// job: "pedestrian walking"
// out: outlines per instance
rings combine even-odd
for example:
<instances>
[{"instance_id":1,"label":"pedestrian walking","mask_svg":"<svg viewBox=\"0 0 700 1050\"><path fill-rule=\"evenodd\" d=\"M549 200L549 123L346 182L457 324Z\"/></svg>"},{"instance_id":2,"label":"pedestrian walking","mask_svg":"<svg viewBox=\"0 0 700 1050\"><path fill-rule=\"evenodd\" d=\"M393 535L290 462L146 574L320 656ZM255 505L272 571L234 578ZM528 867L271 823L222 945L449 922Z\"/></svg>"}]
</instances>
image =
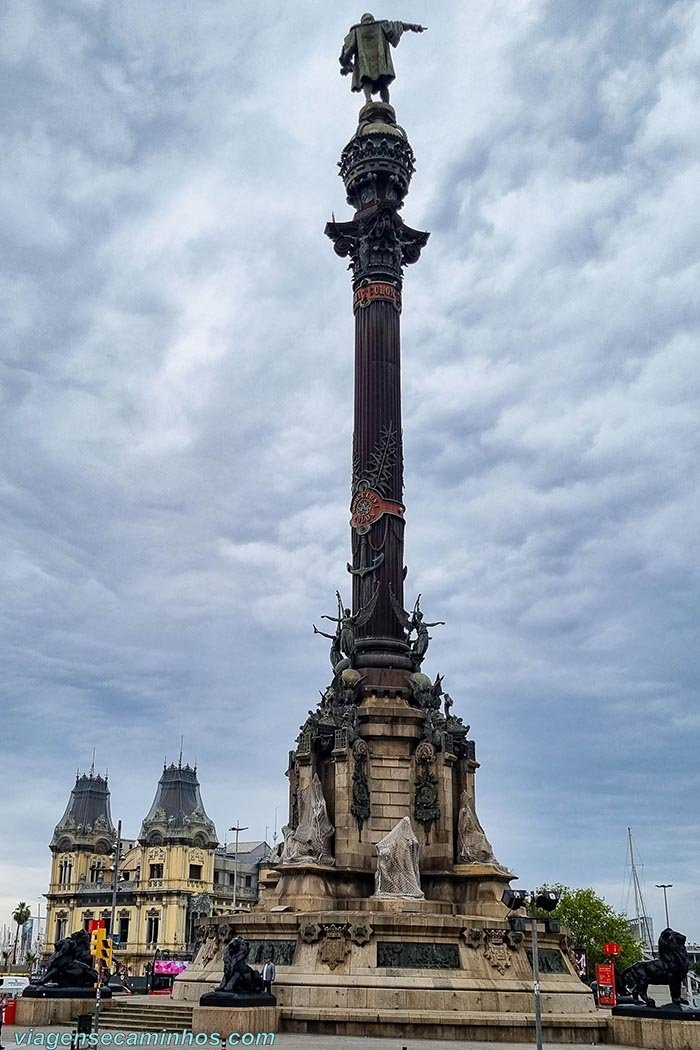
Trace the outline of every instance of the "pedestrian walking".
<instances>
[{"instance_id":1,"label":"pedestrian walking","mask_svg":"<svg viewBox=\"0 0 700 1050\"><path fill-rule=\"evenodd\" d=\"M262 969L262 978L265 992L269 994L271 993L271 987L276 978L276 968L272 958L268 957L265 962Z\"/></svg>"}]
</instances>

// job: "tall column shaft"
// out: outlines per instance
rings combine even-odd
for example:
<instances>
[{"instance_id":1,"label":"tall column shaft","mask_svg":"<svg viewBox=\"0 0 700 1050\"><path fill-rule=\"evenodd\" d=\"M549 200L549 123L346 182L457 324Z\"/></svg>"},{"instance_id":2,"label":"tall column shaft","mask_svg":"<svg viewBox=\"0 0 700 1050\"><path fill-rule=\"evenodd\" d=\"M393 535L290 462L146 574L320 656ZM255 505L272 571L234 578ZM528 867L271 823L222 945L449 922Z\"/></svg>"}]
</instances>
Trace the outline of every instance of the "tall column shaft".
<instances>
[{"instance_id":1,"label":"tall column shaft","mask_svg":"<svg viewBox=\"0 0 700 1050\"><path fill-rule=\"evenodd\" d=\"M391 302L376 300L355 310L355 376L352 510L356 508L363 492L375 492L388 509L364 533L352 526L353 609L362 609L371 599L375 585L379 588L378 599L371 618L358 632L359 637L388 638L403 642L404 632L392 607L391 594L403 607L403 478L400 333L400 313ZM364 568L376 562L381 554L382 559L375 571L362 575Z\"/></svg>"},{"instance_id":2,"label":"tall column shaft","mask_svg":"<svg viewBox=\"0 0 700 1050\"><path fill-rule=\"evenodd\" d=\"M336 253L349 258L353 276L353 308L355 312L355 374L353 464L351 507L352 558L347 567L352 576L352 643L347 634L339 640L351 664L359 670L374 668L410 669L403 601L404 557L403 455L402 450L400 318L404 266L417 261L429 235L406 226L399 215L414 168L413 152L390 104L370 102L361 109L358 129L341 154L340 173L346 187L348 203L356 209L352 221L327 223L326 232L333 241Z\"/></svg>"}]
</instances>

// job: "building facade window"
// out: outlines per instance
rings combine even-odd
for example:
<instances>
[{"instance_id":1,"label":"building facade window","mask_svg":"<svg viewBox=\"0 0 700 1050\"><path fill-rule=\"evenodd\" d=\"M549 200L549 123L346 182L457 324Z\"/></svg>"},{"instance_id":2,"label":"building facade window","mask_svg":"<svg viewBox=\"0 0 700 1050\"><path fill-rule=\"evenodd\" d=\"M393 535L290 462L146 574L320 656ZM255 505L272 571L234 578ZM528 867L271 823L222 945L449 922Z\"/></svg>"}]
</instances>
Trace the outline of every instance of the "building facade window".
<instances>
[{"instance_id":1,"label":"building facade window","mask_svg":"<svg viewBox=\"0 0 700 1050\"><path fill-rule=\"evenodd\" d=\"M249 889L252 885L252 878L250 875L246 875L245 877L244 875L244 886Z\"/></svg>"},{"instance_id":2,"label":"building facade window","mask_svg":"<svg viewBox=\"0 0 700 1050\"><path fill-rule=\"evenodd\" d=\"M152 863L149 867L149 879L163 879L163 863Z\"/></svg>"},{"instance_id":3,"label":"building facade window","mask_svg":"<svg viewBox=\"0 0 700 1050\"><path fill-rule=\"evenodd\" d=\"M192 880L202 880L202 864L189 864L189 878Z\"/></svg>"},{"instance_id":4,"label":"building facade window","mask_svg":"<svg viewBox=\"0 0 700 1050\"><path fill-rule=\"evenodd\" d=\"M119 933L119 939L120 947L124 947L128 944L129 928L129 924L130 920L128 915L121 915L119 919L118 929Z\"/></svg>"},{"instance_id":5,"label":"building facade window","mask_svg":"<svg viewBox=\"0 0 700 1050\"><path fill-rule=\"evenodd\" d=\"M152 914L147 917L146 934L146 943L150 945L157 944L159 931L159 914Z\"/></svg>"},{"instance_id":6,"label":"building facade window","mask_svg":"<svg viewBox=\"0 0 700 1050\"><path fill-rule=\"evenodd\" d=\"M103 882L103 865L97 861L90 866L90 883Z\"/></svg>"},{"instance_id":7,"label":"building facade window","mask_svg":"<svg viewBox=\"0 0 700 1050\"><path fill-rule=\"evenodd\" d=\"M87 911L83 913L83 928L87 931L89 922L95 917L92 911Z\"/></svg>"},{"instance_id":8,"label":"building facade window","mask_svg":"<svg viewBox=\"0 0 700 1050\"><path fill-rule=\"evenodd\" d=\"M72 872L72 860L69 858L64 858L59 862L58 871L58 880L60 885L67 885L71 882Z\"/></svg>"},{"instance_id":9,"label":"building facade window","mask_svg":"<svg viewBox=\"0 0 700 1050\"><path fill-rule=\"evenodd\" d=\"M55 934L55 940L57 941L65 938L67 926L67 915L63 912L59 912L56 917Z\"/></svg>"}]
</instances>

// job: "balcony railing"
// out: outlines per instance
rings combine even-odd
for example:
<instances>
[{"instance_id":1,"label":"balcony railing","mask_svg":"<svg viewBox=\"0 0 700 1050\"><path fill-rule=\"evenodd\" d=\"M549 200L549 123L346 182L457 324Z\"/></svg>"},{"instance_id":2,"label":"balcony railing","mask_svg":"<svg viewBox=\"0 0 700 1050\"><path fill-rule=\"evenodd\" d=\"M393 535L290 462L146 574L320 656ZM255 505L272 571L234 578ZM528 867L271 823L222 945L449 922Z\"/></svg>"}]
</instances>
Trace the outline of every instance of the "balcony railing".
<instances>
[{"instance_id":1,"label":"balcony railing","mask_svg":"<svg viewBox=\"0 0 700 1050\"><path fill-rule=\"evenodd\" d=\"M146 889L170 889L177 888L201 891L212 885L204 880L154 878L150 879L119 880L117 887L117 894L142 891ZM60 894L68 895L112 893L112 883L108 881L91 882L81 881L64 884L54 883L49 884L49 893L53 895Z\"/></svg>"},{"instance_id":2,"label":"balcony railing","mask_svg":"<svg viewBox=\"0 0 700 1050\"><path fill-rule=\"evenodd\" d=\"M257 899L257 886L246 887L239 884L236 888L236 897L244 898ZM234 888L232 885L227 885L214 883L210 892L214 896L233 896Z\"/></svg>"},{"instance_id":3,"label":"balcony railing","mask_svg":"<svg viewBox=\"0 0 700 1050\"><path fill-rule=\"evenodd\" d=\"M171 956L181 954L192 954L196 946L196 942L171 942L167 944L160 942L133 942L129 941L115 946L115 953L122 957L129 955L148 955L153 956L158 949L160 952L167 951Z\"/></svg>"},{"instance_id":4,"label":"balcony railing","mask_svg":"<svg viewBox=\"0 0 700 1050\"><path fill-rule=\"evenodd\" d=\"M49 894L68 894L66 895L112 893L112 884L108 881L91 882L81 881L62 884L58 883L50 883L49 888ZM142 881L136 880L119 880L118 885L118 892L133 892L142 885Z\"/></svg>"}]
</instances>

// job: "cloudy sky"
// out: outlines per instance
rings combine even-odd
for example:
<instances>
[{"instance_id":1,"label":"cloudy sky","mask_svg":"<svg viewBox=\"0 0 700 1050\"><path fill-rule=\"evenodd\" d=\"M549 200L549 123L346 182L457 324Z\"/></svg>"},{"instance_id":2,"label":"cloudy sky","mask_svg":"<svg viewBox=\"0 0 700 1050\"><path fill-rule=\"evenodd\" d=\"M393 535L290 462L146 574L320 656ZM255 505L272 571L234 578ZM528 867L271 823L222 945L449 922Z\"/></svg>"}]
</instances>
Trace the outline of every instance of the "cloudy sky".
<instances>
[{"instance_id":1,"label":"cloudy sky","mask_svg":"<svg viewBox=\"0 0 700 1050\"><path fill-rule=\"evenodd\" d=\"M0 74L5 102L0 120L1 558L0 924L20 897L34 903L47 886L50 837L79 768L109 767L113 812L132 836L149 807L164 757L197 759L205 803L222 839L237 819L259 838L286 814L286 752L328 677L328 648L310 629L347 581L353 325L348 274L322 233L327 218L350 217L335 164L360 106L336 64L342 36L362 11L349 3L212 0L4 0L0 13ZM403 323L408 592L421 591L427 617L449 621L435 636L425 669L440 673L477 742L479 814L499 857L530 887L545 881L596 886L616 908L625 904L625 841L630 824L645 863L650 910L660 928L663 902L654 882L670 882L671 922L700 941L700 819L698 381L700 19L689 0L447 0L439 5L407 0L375 15L425 22L430 32L401 40L392 99L419 159L404 219L433 233L422 260L406 276Z\"/></svg>"}]
</instances>

